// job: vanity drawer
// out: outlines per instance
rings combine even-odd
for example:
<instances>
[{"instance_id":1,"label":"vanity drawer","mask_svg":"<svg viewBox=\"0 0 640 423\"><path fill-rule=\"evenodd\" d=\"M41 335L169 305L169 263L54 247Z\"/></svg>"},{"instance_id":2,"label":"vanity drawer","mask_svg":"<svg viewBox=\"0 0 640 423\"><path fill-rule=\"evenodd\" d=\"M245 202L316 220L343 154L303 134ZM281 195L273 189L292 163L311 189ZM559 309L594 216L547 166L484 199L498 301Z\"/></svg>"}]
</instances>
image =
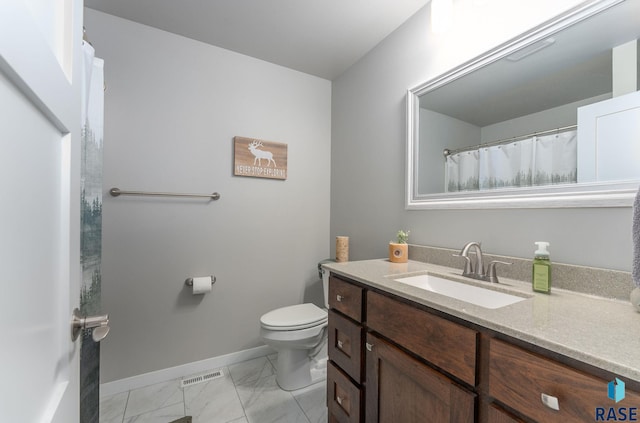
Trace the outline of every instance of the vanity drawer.
<instances>
[{"instance_id":1,"label":"vanity drawer","mask_svg":"<svg viewBox=\"0 0 640 423\"><path fill-rule=\"evenodd\" d=\"M362 369L364 361L362 358L362 340L363 328L352 321L344 317L333 310L329 310L328 325L329 330L328 341L328 352L329 358L333 361L353 379L357 382L361 382L363 373Z\"/></svg>"},{"instance_id":2,"label":"vanity drawer","mask_svg":"<svg viewBox=\"0 0 640 423\"><path fill-rule=\"evenodd\" d=\"M330 360L327 364L327 402L329 418L329 422L352 423L359 423L362 410L362 405L361 401L362 397L360 389L333 363Z\"/></svg>"},{"instance_id":3,"label":"vanity drawer","mask_svg":"<svg viewBox=\"0 0 640 423\"><path fill-rule=\"evenodd\" d=\"M394 341L406 349L422 357L426 360L470 385L476 386L476 349L478 332L441 318L430 313L373 292L367 292L367 326L371 329Z\"/></svg>"},{"instance_id":4,"label":"vanity drawer","mask_svg":"<svg viewBox=\"0 0 640 423\"><path fill-rule=\"evenodd\" d=\"M493 423L525 423L524 421L514 416L493 404L491 404L488 409L488 422Z\"/></svg>"},{"instance_id":5,"label":"vanity drawer","mask_svg":"<svg viewBox=\"0 0 640 423\"><path fill-rule=\"evenodd\" d=\"M329 307L337 310L358 322L362 322L362 316L363 296L364 290L360 287L333 276L330 276L329 287Z\"/></svg>"},{"instance_id":6,"label":"vanity drawer","mask_svg":"<svg viewBox=\"0 0 640 423\"><path fill-rule=\"evenodd\" d=\"M497 339L490 339L489 395L506 405L528 417L541 422L583 422L596 420L596 407L623 407L636 406L640 401L640 394L627 390L624 400L617 404L607 397L609 381L604 380L582 372L555 361L530 352ZM542 402L542 394L557 398L559 410L551 409Z\"/></svg>"}]
</instances>

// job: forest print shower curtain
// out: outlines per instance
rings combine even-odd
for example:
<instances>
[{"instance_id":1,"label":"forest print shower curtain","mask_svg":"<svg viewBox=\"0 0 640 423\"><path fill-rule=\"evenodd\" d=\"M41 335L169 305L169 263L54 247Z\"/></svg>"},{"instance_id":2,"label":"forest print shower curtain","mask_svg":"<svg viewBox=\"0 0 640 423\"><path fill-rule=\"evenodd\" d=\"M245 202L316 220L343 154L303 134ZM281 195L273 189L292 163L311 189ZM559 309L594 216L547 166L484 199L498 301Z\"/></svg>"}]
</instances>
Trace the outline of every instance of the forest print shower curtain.
<instances>
[{"instance_id":1,"label":"forest print shower curtain","mask_svg":"<svg viewBox=\"0 0 640 423\"><path fill-rule=\"evenodd\" d=\"M82 275L80 305L81 314L85 316L101 314L101 277L102 203L102 167L104 92L103 59L94 58L94 48L89 44L83 41L83 77L82 110L81 155L81 259ZM92 340L92 329L82 331L80 370L80 423L99 423L99 370L100 344Z\"/></svg>"}]
</instances>

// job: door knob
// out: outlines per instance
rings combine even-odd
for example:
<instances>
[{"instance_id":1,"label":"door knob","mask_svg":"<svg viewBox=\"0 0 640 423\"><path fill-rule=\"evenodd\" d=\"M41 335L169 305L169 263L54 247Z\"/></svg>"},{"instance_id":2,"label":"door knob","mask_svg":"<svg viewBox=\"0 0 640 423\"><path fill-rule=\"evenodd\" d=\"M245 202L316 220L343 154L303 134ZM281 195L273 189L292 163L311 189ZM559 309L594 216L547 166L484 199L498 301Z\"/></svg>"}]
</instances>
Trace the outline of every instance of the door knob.
<instances>
[{"instance_id":1,"label":"door knob","mask_svg":"<svg viewBox=\"0 0 640 423\"><path fill-rule=\"evenodd\" d=\"M72 340L76 341L81 331L85 329L89 329L93 328L92 335L94 341L99 342L105 338L110 330L109 324L109 314L93 316L86 316L82 317L78 308L75 308L72 315L72 320L71 324L72 328Z\"/></svg>"}]
</instances>

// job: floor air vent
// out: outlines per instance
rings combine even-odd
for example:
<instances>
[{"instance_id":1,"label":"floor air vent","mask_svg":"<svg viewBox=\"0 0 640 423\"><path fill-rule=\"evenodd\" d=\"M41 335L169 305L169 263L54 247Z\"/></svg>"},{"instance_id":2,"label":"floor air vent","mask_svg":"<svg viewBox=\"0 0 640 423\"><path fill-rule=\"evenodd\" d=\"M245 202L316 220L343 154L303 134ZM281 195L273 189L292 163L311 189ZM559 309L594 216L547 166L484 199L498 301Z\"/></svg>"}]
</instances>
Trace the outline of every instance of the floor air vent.
<instances>
[{"instance_id":1,"label":"floor air vent","mask_svg":"<svg viewBox=\"0 0 640 423\"><path fill-rule=\"evenodd\" d=\"M211 371L204 374L189 377L182 379L181 384L181 388L193 385L210 381L224 376L222 370L214 370L216 371Z\"/></svg>"}]
</instances>

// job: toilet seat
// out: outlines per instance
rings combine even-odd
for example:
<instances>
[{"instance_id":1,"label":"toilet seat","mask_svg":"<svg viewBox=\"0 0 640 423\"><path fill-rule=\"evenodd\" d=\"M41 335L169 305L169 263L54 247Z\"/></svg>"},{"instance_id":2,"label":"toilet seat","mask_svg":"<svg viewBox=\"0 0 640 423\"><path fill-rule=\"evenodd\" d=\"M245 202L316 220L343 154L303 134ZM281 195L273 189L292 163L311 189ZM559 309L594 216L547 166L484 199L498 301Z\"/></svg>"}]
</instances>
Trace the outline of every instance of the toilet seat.
<instances>
[{"instance_id":1,"label":"toilet seat","mask_svg":"<svg viewBox=\"0 0 640 423\"><path fill-rule=\"evenodd\" d=\"M265 314L261 317L260 321L263 328L275 331L282 331L299 330L325 324L328 319L327 311L322 309L311 303L306 303L276 309Z\"/></svg>"}]
</instances>

